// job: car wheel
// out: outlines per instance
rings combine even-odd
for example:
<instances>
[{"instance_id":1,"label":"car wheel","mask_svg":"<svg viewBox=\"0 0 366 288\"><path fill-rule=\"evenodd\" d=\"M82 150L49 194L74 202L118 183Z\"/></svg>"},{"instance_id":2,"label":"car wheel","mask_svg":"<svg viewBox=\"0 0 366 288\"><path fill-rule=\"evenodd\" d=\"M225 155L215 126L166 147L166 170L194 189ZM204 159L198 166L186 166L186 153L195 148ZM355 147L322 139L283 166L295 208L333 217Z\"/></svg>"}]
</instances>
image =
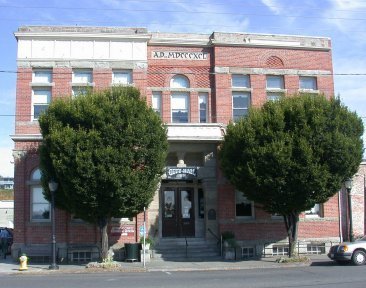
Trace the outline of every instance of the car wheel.
<instances>
[{"instance_id":1,"label":"car wheel","mask_svg":"<svg viewBox=\"0 0 366 288\"><path fill-rule=\"evenodd\" d=\"M360 250L357 250L353 253L352 258L352 263L355 265L364 265L366 262L366 253Z\"/></svg>"}]
</instances>

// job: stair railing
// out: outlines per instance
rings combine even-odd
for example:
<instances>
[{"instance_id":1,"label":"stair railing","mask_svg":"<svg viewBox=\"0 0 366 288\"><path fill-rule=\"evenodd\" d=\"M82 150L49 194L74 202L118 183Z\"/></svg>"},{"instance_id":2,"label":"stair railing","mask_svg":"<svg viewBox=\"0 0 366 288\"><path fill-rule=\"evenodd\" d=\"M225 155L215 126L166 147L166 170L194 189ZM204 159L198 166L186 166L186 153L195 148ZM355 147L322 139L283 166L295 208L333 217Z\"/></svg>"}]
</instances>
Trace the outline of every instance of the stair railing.
<instances>
[{"instance_id":1,"label":"stair railing","mask_svg":"<svg viewBox=\"0 0 366 288\"><path fill-rule=\"evenodd\" d=\"M220 250L220 256L224 255L223 254L223 250L222 252L223 247L223 243L222 234L220 237L215 234L210 228L208 228L208 232L217 240L217 245L219 246Z\"/></svg>"},{"instance_id":2,"label":"stair railing","mask_svg":"<svg viewBox=\"0 0 366 288\"><path fill-rule=\"evenodd\" d=\"M188 243L186 235L185 237L185 241L186 245L185 250L185 257L188 258Z\"/></svg>"}]
</instances>

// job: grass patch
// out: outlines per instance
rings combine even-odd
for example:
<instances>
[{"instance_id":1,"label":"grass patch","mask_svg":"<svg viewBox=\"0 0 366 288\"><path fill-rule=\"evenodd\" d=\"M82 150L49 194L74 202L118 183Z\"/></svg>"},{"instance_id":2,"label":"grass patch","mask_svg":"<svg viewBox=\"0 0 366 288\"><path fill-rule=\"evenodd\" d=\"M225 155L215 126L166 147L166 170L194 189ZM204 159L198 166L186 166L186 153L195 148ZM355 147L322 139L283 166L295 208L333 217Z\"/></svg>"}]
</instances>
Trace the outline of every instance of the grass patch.
<instances>
[{"instance_id":1,"label":"grass patch","mask_svg":"<svg viewBox=\"0 0 366 288\"><path fill-rule=\"evenodd\" d=\"M277 259L276 260L277 263L307 263L311 261L309 257L303 256L295 256L290 258L286 257L281 257Z\"/></svg>"},{"instance_id":2,"label":"grass patch","mask_svg":"<svg viewBox=\"0 0 366 288\"><path fill-rule=\"evenodd\" d=\"M0 200L14 200L14 191L12 190L0 189Z\"/></svg>"}]
</instances>

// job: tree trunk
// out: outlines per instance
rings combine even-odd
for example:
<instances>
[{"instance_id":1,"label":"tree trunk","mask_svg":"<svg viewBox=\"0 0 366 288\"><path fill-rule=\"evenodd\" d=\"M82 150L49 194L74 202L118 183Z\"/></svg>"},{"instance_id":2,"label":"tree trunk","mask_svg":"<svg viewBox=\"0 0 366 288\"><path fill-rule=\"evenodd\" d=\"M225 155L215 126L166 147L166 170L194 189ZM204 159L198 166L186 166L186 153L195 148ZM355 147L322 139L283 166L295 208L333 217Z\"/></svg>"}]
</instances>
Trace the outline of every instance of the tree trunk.
<instances>
[{"instance_id":1,"label":"tree trunk","mask_svg":"<svg viewBox=\"0 0 366 288\"><path fill-rule=\"evenodd\" d=\"M291 214L284 215L284 220L288 237L289 241L289 250L288 255L290 258L296 255L295 250L296 245L297 241L298 230L299 214L300 213L294 212L289 213Z\"/></svg>"},{"instance_id":2,"label":"tree trunk","mask_svg":"<svg viewBox=\"0 0 366 288\"><path fill-rule=\"evenodd\" d=\"M108 222L106 218L102 218L104 219L99 219L99 226L101 233L101 256L102 260L103 260L107 259L108 253L108 249L109 249L108 245L108 241L107 226Z\"/></svg>"}]
</instances>

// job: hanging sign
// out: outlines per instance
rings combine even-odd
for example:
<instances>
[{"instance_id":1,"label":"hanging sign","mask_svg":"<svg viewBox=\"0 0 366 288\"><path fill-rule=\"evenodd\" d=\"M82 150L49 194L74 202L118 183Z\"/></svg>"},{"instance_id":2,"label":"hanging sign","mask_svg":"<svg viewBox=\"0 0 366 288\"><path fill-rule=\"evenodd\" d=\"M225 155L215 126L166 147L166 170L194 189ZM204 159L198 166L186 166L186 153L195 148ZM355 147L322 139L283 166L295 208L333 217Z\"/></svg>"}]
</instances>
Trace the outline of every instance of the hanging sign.
<instances>
[{"instance_id":1,"label":"hanging sign","mask_svg":"<svg viewBox=\"0 0 366 288\"><path fill-rule=\"evenodd\" d=\"M166 169L166 173L167 179L192 179L197 177L197 167L167 167Z\"/></svg>"}]
</instances>

